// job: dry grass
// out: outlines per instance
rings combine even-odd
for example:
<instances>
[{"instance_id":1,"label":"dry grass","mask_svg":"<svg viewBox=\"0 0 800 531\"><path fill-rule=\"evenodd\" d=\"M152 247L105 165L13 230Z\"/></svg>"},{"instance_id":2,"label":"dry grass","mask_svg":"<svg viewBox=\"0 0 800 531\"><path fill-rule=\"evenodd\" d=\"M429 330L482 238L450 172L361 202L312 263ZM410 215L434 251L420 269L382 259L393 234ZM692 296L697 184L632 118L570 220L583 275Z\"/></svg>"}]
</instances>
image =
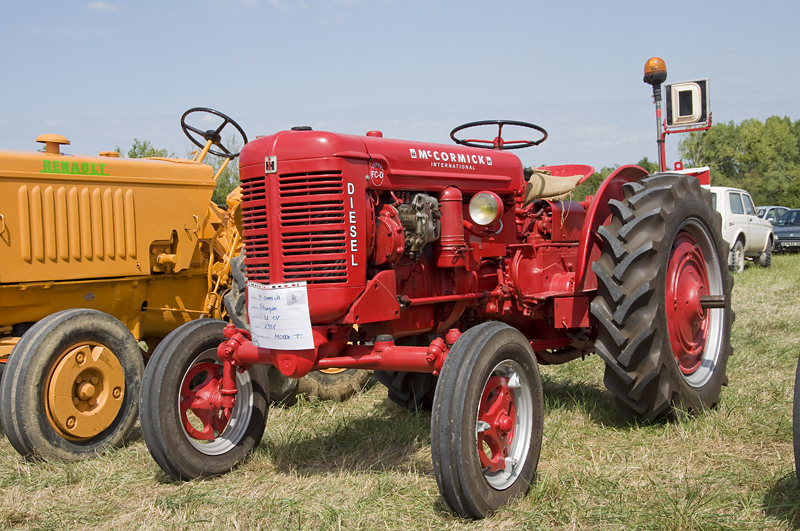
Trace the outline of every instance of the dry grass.
<instances>
[{"instance_id":1,"label":"dry grass","mask_svg":"<svg viewBox=\"0 0 800 531\"><path fill-rule=\"evenodd\" d=\"M800 529L800 497L794 471L791 422L793 380L800 340L800 255L775 257L771 270L749 267L736 280L735 297L734 354L729 363L730 386L724 389L720 408L697 418L674 424L636 425L615 415L611 396L602 386L603 365L595 356L558 367L543 367L547 411L539 480L528 496L484 521L470 522L449 514L439 497L430 462L429 414L409 414L387 401L380 385L344 404L304 402L290 408L272 408L266 435L252 460L225 477L187 483L171 482L152 460L138 432L127 447L85 462L73 464L27 462L19 457L4 438L0 442L0 493L0 529L404 529L651 529L655 530Z\"/></svg>"}]
</instances>

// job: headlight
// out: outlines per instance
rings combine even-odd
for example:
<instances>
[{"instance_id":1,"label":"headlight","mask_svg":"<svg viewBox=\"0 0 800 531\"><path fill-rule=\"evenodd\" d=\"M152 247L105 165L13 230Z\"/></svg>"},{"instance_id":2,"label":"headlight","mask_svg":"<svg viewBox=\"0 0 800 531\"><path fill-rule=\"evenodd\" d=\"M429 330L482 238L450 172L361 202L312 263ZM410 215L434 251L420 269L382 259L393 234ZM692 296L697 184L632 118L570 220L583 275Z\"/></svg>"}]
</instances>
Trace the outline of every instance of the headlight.
<instances>
[{"instance_id":1,"label":"headlight","mask_svg":"<svg viewBox=\"0 0 800 531\"><path fill-rule=\"evenodd\" d=\"M480 226L487 226L491 225L500 219L504 212L502 201L496 193L489 191L482 191L474 196L470 201L469 206L469 213L470 217L474 223Z\"/></svg>"}]
</instances>

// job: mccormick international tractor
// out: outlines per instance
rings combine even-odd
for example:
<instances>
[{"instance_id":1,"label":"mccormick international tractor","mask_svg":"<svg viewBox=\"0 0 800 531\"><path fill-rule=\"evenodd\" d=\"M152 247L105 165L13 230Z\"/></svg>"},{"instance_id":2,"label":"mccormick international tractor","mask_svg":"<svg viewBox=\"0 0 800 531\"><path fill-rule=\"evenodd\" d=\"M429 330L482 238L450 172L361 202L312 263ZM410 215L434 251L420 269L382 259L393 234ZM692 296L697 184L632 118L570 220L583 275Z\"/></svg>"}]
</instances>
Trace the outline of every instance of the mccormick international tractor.
<instances>
[{"instance_id":1,"label":"mccormick international tractor","mask_svg":"<svg viewBox=\"0 0 800 531\"><path fill-rule=\"evenodd\" d=\"M606 362L605 382L622 414L647 422L716 406L730 353L732 280L727 267L728 247L720 235L719 218L698 178L669 172L650 175L637 166L620 166L593 195L580 202L564 200L565 184L578 182L592 174L592 167L572 165L526 170L510 150L540 144L548 135L539 125L498 120L465 124L452 131L453 146L386 138L377 130L360 136L319 131L304 126L262 137L245 145L239 158L248 327L205 318L180 326L162 341L148 363L141 394L141 430L152 456L171 477L185 479L224 473L246 458L263 437L269 405L268 366L293 379L324 369L371 369L388 386L391 399L408 406L432 408L431 440L434 475L446 504L461 516L479 518L528 491L535 477L542 441L544 406L538 365L563 363L595 353ZM536 140L509 140L502 135L515 126L540 132ZM475 125L493 131L482 139L456 137Z\"/></svg>"},{"instance_id":2,"label":"mccormick international tractor","mask_svg":"<svg viewBox=\"0 0 800 531\"><path fill-rule=\"evenodd\" d=\"M229 292L241 276L240 197L232 193L225 212L210 201L216 180L228 162L237 156L222 145L221 132L231 121L219 113L213 113L222 124L208 132L187 124L187 117L207 109L189 109L180 122L185 133L202 150L191 160L166 158L122 159L113 151L91 156L61 154L60 146L70 142L60 135L42 135L36 140L46 145L40 153L0 151L0 371L0 416L5 434L19 453L69 461L89 456L106 447L121 445L138 418L138 398L145 360L140 341L152 348L173 329L196 318L228 318L223 296L235 305L239 291ZM352 369L299 383L272 371L273 398L279 400L312 386L323 396L350 391L370 374ZM202 163L208 153L226 158L216 176L210 166Z\"/></svg>"}]
</instances>

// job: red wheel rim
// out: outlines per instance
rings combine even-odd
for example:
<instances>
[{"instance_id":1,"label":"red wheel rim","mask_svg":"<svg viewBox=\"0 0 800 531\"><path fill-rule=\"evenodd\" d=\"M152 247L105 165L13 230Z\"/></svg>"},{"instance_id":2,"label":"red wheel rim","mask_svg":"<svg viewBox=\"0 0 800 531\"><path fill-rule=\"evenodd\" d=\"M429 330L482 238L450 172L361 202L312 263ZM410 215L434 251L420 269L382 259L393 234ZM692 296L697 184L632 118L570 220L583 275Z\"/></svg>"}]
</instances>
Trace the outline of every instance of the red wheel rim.
<instances>
[{"instance_id":1,"label":"red wheel rim","mask_svg":"<svg viewBox=\"0 0 800 531\"><path fill-rule=\"evenodd\" d=\"M509 377L491 376L487 382L482 395L478 415L478 452L481 465L485 473L506 470L506 459L510 453L516 426L516 406L513 394L509 388Z\"/></svg>"},{"instance_id":2,"label":"red wheel rim","mask_svg":"<svg viewBox=\"0 0 800 531\"><path fill-rule=\"evenodd\" d=\"M182 423L188 435L198 440L213 441L227 426L231 413L229 409L221 409L213 405L220 394L221 382L219 378L220 365L213 362L203 362L191 368L184 378L180 393L179 408ZM190 411L202 426L202 430L196 427L197 421L192 422L189 417Z\"/></svg>"},{"instance_id":3,"label":"red wheel rim","mask_svg":"<svg viewBox=\"0 0 800 531\"><path fill-rule=\"evenodd\" d=\"M679 368L684 375L689 375L695 372L701 365L708 335L709 323L708 313L701 305L701 297L709 294L709 279L703 252L696 240L689 232L681 231L674 241L668 265L666 290L667 320L670 340L674 356Z\"/></svg>"}]
</instances>

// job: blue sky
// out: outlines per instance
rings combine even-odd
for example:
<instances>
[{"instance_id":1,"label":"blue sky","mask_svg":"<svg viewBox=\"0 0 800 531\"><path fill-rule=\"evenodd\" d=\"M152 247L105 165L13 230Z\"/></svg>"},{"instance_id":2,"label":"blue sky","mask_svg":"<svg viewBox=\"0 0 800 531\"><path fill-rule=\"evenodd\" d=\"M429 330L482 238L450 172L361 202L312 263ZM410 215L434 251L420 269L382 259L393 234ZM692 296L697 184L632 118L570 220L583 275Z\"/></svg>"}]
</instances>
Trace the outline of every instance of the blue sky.
<instances>
[{"instance_id":1,"label":"blue sky","mask_svg":"<svg viewBox=\"0 0 800 531\"><path fill-rule=\"evenodd\" d=\"M42 133L63 134L73 143L64 152L88 155L120 146L125 152L136 137L185 156L190 145L179 128L180 115L191 106L215 107L238 121L251 139L300 124L353 135L381 129L386 137L448 143L450 130L461 123L484 119L512 119L537 123L549 131L549 139L540 146L517 151L524 164L582 163L599 167L657 158L655 118L651 87L641 82L646 59L657 54L667 62L670 83L710 77L711 106L715 123L779 115L799 119L800 45L800 3L792 1L729 2L669 1L664 2L514 1L316 0L78 1L1 1L0 149L36 150L35 138ZM678 134L667 138L669 163L676 159Z\"/></svg>"}]
</instances>

